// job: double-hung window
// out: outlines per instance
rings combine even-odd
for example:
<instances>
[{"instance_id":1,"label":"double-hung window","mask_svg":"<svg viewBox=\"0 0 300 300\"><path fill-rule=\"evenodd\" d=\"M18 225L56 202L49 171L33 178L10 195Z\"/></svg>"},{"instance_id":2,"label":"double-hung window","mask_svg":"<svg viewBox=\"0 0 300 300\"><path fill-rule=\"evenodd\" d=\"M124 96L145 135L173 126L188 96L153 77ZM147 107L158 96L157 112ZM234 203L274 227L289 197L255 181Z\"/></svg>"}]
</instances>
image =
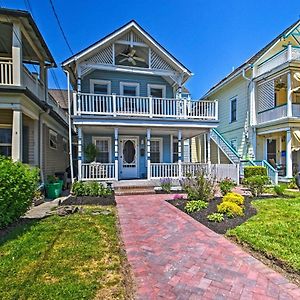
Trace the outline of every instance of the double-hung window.
<instances>
[{"instance_id":1,"label":"double-hung window","mask_svg":"<svg viewBox=\"0 0 300 300\"><path fill-rule=\"evenodd\" d=\"M57 145L58 139L57 141L58 137L58 136L56 132L50 129L49 132L49 147L52 149L57 150L58 144Z\"/></svg>"},{"instance_id":2,"label":"double-hung window","mask_svg":"<svg viewBox=\"0 0 300 300\"><path fill-rule=\"evenodd\" d=\"M12 130L11 126L1 126L0 129L0 155L9 156L11 156L12 148Z\"/></svg>"},{"instance_id":3,"label":"double-hung window","mask_svg":"<svg viewBox=\"0 0 300 300\"><path fill-rule=\"evenodd\" d=\"M230 100L230 122L235 122L237 119L237 98L234 98Z\"/></svg>"},{"instance_id":4,"label":"double-hung window","mask_svg":"<svg viewBox=\"0 0 300 300\"><path fill-rule=\"evenodd\" d=\"M107 95L111 94L111 83L110 81L102 80L91 79L90 82L90 92L94 94Z\"/></svg>"},{"instance_id":5,"label":"double-hung window","mask_svg":"<svg viewBox=\"0 0 300 300\"><path fill-rule=\"evenodd\" d=\"M158 138L152 138L150 142L150 159L152 163L158 163L162 162L162 139Z\"/></svg>"},{"instance_id":6,"label":"double-hung window","mask_svg":"<svg viewBox=\"0 0 300 300\"><path fill-rule=\"evenodd\" d=\"M149 84L148 87L148 96L152 96L154 98L165 98L166 96L166 87L165 85L161 85Z\"/></svg>"},{"instance_id":7,"label":"double-hung window","mask_svg":"<svg viewBox=\"0 0 300 300\"><path fill-rule=\"evenodd\" d=\"M121 95L130 97L131 96L139 96L139 83L129 82L121 82L120 85L120 91Z\"/></svg>"},{"instance_id":8,"label":"double-hung window","mask_svg":"<svg viewBox=\"0 0 300 300\"><path fill-rule=\"evenodd\" d=\"M98 150L98 152L97 161L101 163L109 163L111 160L111 139L107 137L94 137L94 143L96 146Z\"/></svg>"}]
</instances>

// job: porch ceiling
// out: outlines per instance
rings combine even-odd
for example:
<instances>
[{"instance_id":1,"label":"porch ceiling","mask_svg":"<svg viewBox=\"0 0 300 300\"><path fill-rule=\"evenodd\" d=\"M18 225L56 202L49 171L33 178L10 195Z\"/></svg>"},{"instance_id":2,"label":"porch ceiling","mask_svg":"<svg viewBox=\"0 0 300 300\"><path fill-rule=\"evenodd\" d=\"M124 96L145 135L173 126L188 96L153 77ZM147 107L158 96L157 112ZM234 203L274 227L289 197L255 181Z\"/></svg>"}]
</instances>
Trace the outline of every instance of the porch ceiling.
<instances>
[{"instance_id":1,"label":"porch ceiling","mask_svg":"<svg viewBox=\"0 0 300 300\"><path fill-rule=\"evenodd\" d=\"M81 126L83 133L97 135L114 135L114 128L107 126ZM151 136L169 135L173 135L176 137L178 134L178 129L174 128L157 127L153 128L149 127L151 130ZM119 135L146 135L146 128L136 127L119 127ZM210 129L199 128L182 128L182 137L185 139L194 137L206 132Z\"/></svg>"}]
</instances>

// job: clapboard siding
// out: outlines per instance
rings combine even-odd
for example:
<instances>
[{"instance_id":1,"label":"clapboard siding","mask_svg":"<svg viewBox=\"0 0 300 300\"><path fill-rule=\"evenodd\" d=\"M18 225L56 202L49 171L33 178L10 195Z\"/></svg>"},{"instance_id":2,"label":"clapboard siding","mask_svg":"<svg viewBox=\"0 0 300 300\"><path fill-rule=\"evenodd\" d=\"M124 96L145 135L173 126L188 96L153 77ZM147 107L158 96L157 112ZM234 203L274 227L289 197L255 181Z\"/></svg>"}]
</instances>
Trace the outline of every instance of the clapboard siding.
<instances>
[{"instance_id":1,"label":"clapboard siding","mask_svg":"<svg viewBox=\"0 0 300 300\"><path fill-rule=\"evenodd\" d=\"M13 111L11 110L5 109L1 109L0 112L0 124L12 124Z\"/></svg>"},{"instance_id":2,"label":"clapboard siding","mask_svg":"<svg viewBox=\"0 0 300 300\"><path fill-rule=\"evenodd\" d=\"M23 114L23 128L25 127L29 128L26 130L28 130L27 141L26 139L25 143L28 148L28 157L27 157L29 165L35 165L35 147L37 147L38 140L37 142L34 137L34 120L30 119L30 118Z\"/></svg>"},{"instance_id":3,"label":"clapboard siding","mask_svg":"<svg viewBox=\"0 0 300 300\"><path fill-rule=\"evenodd\" d=\"M82 92L86 92L86 93L90 92L90 80L93 79L104 80L111 81L111 92L117 94L121 94L120 89L120 82L132 82L139 83L140 96L148 96L148 84L157 84L166 86L166 97L170 98L174 98L172 86L163 78L159 76L139 74L120 72L105 71L99 70L95 70L83 77L81 86Z\"/></svg>"}]
</instances>

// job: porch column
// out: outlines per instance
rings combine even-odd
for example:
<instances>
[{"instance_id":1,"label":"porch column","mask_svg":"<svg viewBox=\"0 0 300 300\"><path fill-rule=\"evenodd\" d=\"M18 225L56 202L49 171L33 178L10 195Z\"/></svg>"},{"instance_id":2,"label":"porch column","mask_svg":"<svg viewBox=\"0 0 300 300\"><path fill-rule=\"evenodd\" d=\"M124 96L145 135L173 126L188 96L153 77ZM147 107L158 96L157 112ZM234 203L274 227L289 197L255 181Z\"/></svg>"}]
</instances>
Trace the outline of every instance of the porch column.
<instances>
[{"instance_id":1,"label":"porch column","mask_svg":"<svg viewBox=\"0 0 300 300\"><path fill-rule=\"evenodd\" d=\"M203 143L204 149L203 154L204 162L206 165L207 161L207 136L205 132L203 135Z\"/></svg>"},{"instance_id":2,"label":"porch column","mask_svg":"<svg viewBox=\"0 0 300 300\"><path fill-rule=\"evenodd\" d=\"M115 171L115 179L117 182L118 178L118 165L119 167L118 161L119 153L119 149L118 144L119 146L118 139L118 128L114 128L114 155Z\"/></svg>"},{"instance_id":3,"label":"porch column","mask_svg":"<svg viewBox=\"0 0 300 300\"><path fill-rule=\"evenodd\" d=\"M22 141L23 143L22 136L22 111L20 110L14 110L13 113L13 117L12 136L12 159L15 161L22 161Z\"/></svg>"},{"instance_id":4,"label":"porch column","mask_svg":"<svg viewBox=\"0 0 300 300\"><path fill-rule=\"evenodd\" d=\"M207 134L207 160L208 164L211 164L211 143L210 130Z\"/></svg>"},{"instance_id":5,"label":"porch column","mask_svg":"<svg viewBox=\"0 0 300 300\"><path fill-rule=\"evenodd\" d=\"M82 178L82 131L81 127L78 127L78 180L81 180Z\"/></svg>"},{"instance_id":6,"label":"porch column","mask_svg":"<svg viewBox=\"0 0 300 300\"><path fill-rule=\"evenodd\" d=\"M12 38L12 51L13 71L13 84L16 85L20 86L21 84L21 79L22 59L22 37L20 25L19 23L13 23Z\"/></svg>"},{"instance_id":7,"label":"porch column","mask_svg":"<svg viewBox=\"0 0 300 300\"><path fill-rule=\"evenodd\" d=\"M287 75L287 117L292 117L292 82L291 75L290 71Z\"/></svg>"},{"instance_id":8,"label":"porch column","mask_svg":"<svg viewBox=\"0 0 300 300\"><path fill-rule=\"evenodd\" d=\"M182 131L180 128L178 131L178 156L179 172L179 178L182 178Z\"/></svg>"},{"instance_id":9,"label":"porch column","mask_svg":"<svg viewBox=\"0 0 300 300\"><path fill-rule=\"evenodd\" d=\"M150 153L151 147L150 149L151 145L151 129L149 128L147 128L147 179L150 180L151 178L151 160Z\"/></svg>"},{"instance_id":10,"label":"porch column","mask_svg":"<svg viewBox=\"0 0 300 300\"><path fill-rule=\"evenodd\" d=\"M286 132L286 176L287 178L291 178L293 177L292 170L292 136L291 131L289 128Z\"/></svg>"}]
</instances>

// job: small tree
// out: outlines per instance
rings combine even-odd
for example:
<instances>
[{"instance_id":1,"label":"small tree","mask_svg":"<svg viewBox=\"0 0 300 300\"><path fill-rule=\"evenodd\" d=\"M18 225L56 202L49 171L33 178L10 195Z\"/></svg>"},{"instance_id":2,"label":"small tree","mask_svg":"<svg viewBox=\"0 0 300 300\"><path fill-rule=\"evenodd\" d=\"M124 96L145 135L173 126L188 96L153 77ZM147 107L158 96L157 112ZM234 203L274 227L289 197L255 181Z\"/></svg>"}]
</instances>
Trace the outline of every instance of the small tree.
<instances>
[{"instance_id":1,"label":"small tree","mask_svg":"<svg viewBox=\"0 0 300 300\"><path fill-rule=\"evenodd\" d=\"M263 192L265 188L266 185L269 184L269 178L266 176L256 175L244 179L244 184L249 188L251 192L255 197L260 196Z\"/></svg>"},{"instance_id":2,"label":"small tree","mask_svg":"<svg viewBox=\"0 0 300 300\"><path fill-rule=\"evenodd\" d=\"M89 144L85 147L84 152L87 162L90 162L95 161L97 156L98 156L99 152L99 151L95 144L91 143Z\"/></svg>"}]
</instances>

